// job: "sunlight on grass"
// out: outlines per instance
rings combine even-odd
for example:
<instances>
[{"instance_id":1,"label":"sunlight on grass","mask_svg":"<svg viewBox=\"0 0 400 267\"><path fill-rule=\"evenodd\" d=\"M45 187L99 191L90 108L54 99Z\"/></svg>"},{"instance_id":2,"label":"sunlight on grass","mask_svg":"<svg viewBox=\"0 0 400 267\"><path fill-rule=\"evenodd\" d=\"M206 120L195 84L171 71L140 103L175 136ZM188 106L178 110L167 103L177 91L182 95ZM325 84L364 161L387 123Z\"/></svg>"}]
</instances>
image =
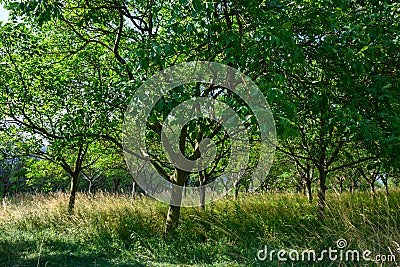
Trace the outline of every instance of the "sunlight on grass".
<instances>
[{"instance_id":1,"label":"sunlight on grass","mask_svg":"<svg viewBox=\"0 0 400 267\"><path fill-rule=\"evenodd\" d=\"M295 194L260 194L244 195L236 202L229 196L207 206L205 212L195 208L186 208L182 210L182 218L177 235L169 237L162 235L167 206L148 198L134 200L126 196L119 196L107 194L98 194L91 196L80 194L77 199L75 215L68 215L67 210L68 195L61 193L42 195L23 195L3 200L0 215L0 261L9 266L34 266L38 265L121 266L171 266L181 263L199 266L243 266L263 264L254 257L257 251L267 245L275 249L310 249L321 250L335 245L336 239L345 238L352 249L368 249L378 253L387 254L391 252L400 258L399 252L400 234L399 228L400 216L400 192L393 192L388 198L383 194L378 194L377 199L372 201L367 193L329 195L326 220L321 223L316 219L316 205L308 203L305 197ZM312 266L307 263L292 266Z\"/></svg>"}]
</instances>

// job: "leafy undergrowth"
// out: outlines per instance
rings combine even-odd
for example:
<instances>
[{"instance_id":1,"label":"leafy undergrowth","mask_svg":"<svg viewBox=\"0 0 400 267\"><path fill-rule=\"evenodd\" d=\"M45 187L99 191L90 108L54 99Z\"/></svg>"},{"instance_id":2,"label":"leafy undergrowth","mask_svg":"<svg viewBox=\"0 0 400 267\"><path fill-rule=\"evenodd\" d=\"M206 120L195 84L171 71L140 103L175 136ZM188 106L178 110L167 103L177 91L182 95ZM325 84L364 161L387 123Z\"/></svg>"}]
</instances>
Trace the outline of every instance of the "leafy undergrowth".
<instances>
[{"instance_id":1,"label":"leafy undergrowth","mask_svg":"<svg viewBox=\"0 0 400 267\"><path fill-rule=\"evenodd\" d=\"M73 216L66 213L68 196L62 193L46 195L23 195L3 200L0 212L0 266L194 266L397 266L395 262L389 262L393 258L392 254L400 260L400 191L392 191L388 198L381 192L374 201L367 193L337 195L333 194L328 195L326 217L322 223L316 217L316 203L309 204L304 196L293 194L256 194L242 195L236 203L229 196L207 206L204 212L196 208L182 208L179 230L174 235L164 236L163 231L167 206L149 198L134 200L126 196L99 194L92 196L81 194L77 197L76 210ZM371 250L373 256L380 254L388 257L388 261L384 263L360 260L342 257L341 262L337 241L344 238L348 245L342 249L343 255L349 250ZM338 260L333 260L327 256L320 262L301 260L302 251L312 249L318 253L330 247L337 250ZM296 258L295 250L299 252L299 260L291 260L286 253L287 262L279 262L276 253L270 261L271 250L281 250L292 251L291 258ZM267 249L267 259L261 262L256 256L258 251ZM258 253L261 257L266 253Z\"/></svg>"}]
</instances>

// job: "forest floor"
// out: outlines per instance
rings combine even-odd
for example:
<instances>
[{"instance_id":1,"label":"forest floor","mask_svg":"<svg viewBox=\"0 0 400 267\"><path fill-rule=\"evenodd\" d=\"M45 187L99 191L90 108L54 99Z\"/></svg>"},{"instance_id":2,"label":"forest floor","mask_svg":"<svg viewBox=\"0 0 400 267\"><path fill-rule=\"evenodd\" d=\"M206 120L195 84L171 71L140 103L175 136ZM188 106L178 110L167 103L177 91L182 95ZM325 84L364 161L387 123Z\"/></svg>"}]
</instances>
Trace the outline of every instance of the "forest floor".
<instances>
[{"instance_id":1,"label":"forest floor","mask_svg":"<svg viewBox=\"0 0 400 267\"><path fill-rule=\"evenodd\" d=\"M127 196L100 193L93 196L78 194L75 215L68 215L67 210L68 195L63 193L26 195L3 199L0 211L0 266L400 266L400 191L391 191L388 198L383 192L379 192L373 201L369 194L364 192L339 194L331 193L327 195L326 217L321 223L316 216L317 205L308 203L306 197L296 194L242 194L236 202L229 196L206 206L204 211L194 208L183 208L179 227L175 234L168 236L163 235L165 219L168 206L149 198L144 198L135 200ZM383 259L387 262L367 261L363 257L363 252L371 259ZM311 250L317 254L314 262L313 254L307 254Z\"/></svg>"}]
</instances>

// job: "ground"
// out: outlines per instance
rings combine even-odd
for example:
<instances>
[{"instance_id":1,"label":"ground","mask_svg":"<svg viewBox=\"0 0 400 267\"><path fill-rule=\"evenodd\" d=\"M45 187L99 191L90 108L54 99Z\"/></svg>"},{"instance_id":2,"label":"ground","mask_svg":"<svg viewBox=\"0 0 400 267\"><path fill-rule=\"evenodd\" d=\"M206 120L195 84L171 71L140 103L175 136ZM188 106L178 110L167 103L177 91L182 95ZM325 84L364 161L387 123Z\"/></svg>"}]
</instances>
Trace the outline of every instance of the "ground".
<instances>
[{"instance_id":1,"label":"ground","mask_svg":"<svg viewBox=\"0 0 400 267\"><path fill-rule=\"evenodd\" d=\"M135 199L121 195L98 194L93 196L78 194L75 215L68 215L67 210L68 196L63 193L28 195L22 195L4 199L0 213L0 266L396 266L390 255L400 260L400 191L392 191L388 198L382 191L378 193L376 200L372 200L368 193L361 192L353 194L346 193L342 195L328 194L328 204L325 221L321 222L316 217L316 203L309 204L305 196L294 194L258 194L240 195L237 203L229 196L207 206L205 212L195 208L183 208L179 229L174 235L166 236L162 233L168 206L149 198ZM344 256L347 250L372 251L371 256L386 256L387 261L383 264L376 262L360 260L333 260L326 256L322 262L302 261L301 253L309 248L319 253L325 249L337 249L339 239L348 245L342 249ZM295 259L296 251L301 255L298 261L279 262L276 253L269 259L271 251L283 249ZM263 262L266 248L268 255Z\"/></svg>"}]
</instances>

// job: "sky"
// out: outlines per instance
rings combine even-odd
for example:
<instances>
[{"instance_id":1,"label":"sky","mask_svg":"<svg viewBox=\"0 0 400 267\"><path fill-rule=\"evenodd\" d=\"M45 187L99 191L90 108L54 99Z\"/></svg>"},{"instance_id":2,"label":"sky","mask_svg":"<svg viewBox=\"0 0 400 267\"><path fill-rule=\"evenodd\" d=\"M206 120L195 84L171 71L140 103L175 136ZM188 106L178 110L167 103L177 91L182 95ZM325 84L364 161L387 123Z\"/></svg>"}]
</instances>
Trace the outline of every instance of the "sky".
<instances>
[{"instance_id":1,"label":"sky","mask_svg":"<svg viewBox=\"0 0 400 267\"><path fill-rule=\"evenodd\" d=\"M3 21L4 22L8 20L8 11L3 8L4 7L0 5L0 21Z\"/></svg>"}]
</instances>

